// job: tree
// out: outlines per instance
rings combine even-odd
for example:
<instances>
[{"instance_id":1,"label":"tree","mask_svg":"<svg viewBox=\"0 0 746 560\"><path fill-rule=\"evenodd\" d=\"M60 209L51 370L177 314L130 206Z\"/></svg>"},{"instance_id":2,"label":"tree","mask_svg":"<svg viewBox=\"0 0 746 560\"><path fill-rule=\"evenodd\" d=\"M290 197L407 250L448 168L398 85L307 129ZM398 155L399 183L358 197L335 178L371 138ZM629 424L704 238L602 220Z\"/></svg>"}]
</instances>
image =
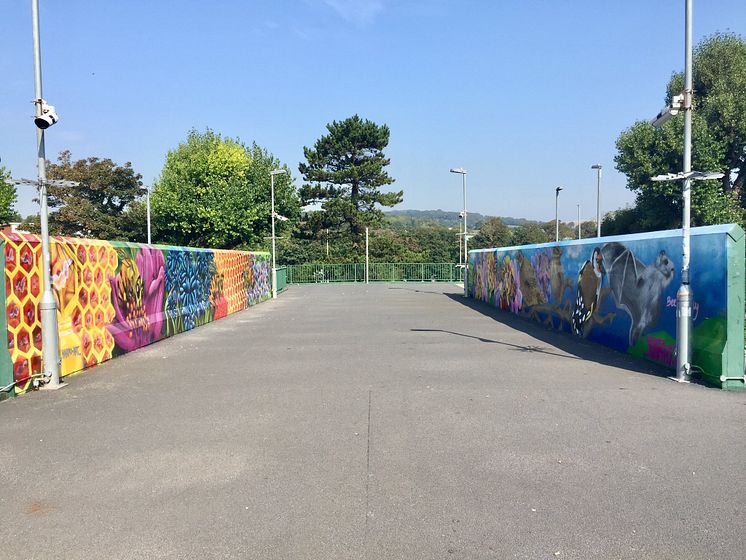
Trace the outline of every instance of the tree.
<instances>
[{"instance_id":1,"label":"tree","mask_svg":"<svg viewBox=\"0 0 746 560\"><path fill-rule=\"evenodd\" d=\"M605 214L602 220L602 235L606 236L626 234L632 232L638 232L643 230L640 224L641 219L639 210L635 207L626 207Z\"/></svg>"},{"instance_id":2,"label":"tree","mask_svg":"<svg viewBox=\"0 0 746 560\"><path fill-rule=\"evenodd\" d=\"M512 243L515 245L522 245L544 243L549 241L547 234L542 226L538 224L525 224L517 227L512 232L513 236ZM552 235L552 239L554 239L554 235Z\"/></svg>"},{"instance_id":3,"label":"tree","mask_svg":"<svg viewBox=\"0 0 746 560\"><path fill-rule=\"evenodd\" d=\"M732 222L743 223L743 207L746 196L744 185L746 178L746 43L734 34L715 34L702 41L695 50L693 62L693 84L695 92L693 118L692 168L696 170L725 172L723 181L698 181L692 185L692 225L700 225ZM657 130L645 121L638 122L622 133L617 141L616 168L627 176L627 188L636 193L636 218L626 223L636 231L677 228L681 226L681 182L653 183L649 178L658 174L681 171L683 147L683 116L679 115ZM683 74L673 74L667 88L666 103L683 90Z\"/></svg>"},{"instance_id":4,"label":"tree","mask_svg":"<svg viewBox=\"0 0 746 560\"><path fill-rule=\"evenodd\" d=\"M65 150L58 155L58 163L47 162L47 174L49 179L77 182L78 186L67 186L63 187L50 185L48 189L48 203L50 209L56 209L49 213L49 228L52 233L65 235L91 237L105 239L120 239L124 237L121 227L123 213L128 205L141 195L141 175L133 170L131 163L127 162L122 166L115 164L111 159L94 157L73 161L71 151Z\"/></svg>"},{"instance_id":5,"label":"tree","mask_svg":"<svg viewBox=\"0 0 746 560\"><path fill-rule=\"evenodd\" d=\"M13 221L20 221L18 213L14 209L14 205L17 200L17 194L15 185L10 182L11 176L9 171L4 167L0 165L0 223L4 224Z\"/></svg>"},{"instance_id":6,"label":"tree","mask_svg":"<svg viewBox=\"0 0 746 560\"><path fill-rule=\"evenodd\" d=\"M299 170L306 182L300 191L303 204L321 203L324 213L320 213L319 220L312 225L316 230L328 228L349 230L355 248L360 246L366 226L379 226L383 221L384 215L378 206L392 207L403 201L403 192L382 192L380 188L395 182L384 169L391 161L384 156L383 149L388 145L390 132L388 126L361 119L357 114L342 121L335 121L327 125L328 134L318 139L313 148L304 147L304 153L307 163L299 163Z\"/></svg>"},{"instance_id":7,"label":"tree","mask_svg":"<svg viewBox=\"0 0 746 560\"><path fill-rule=\"evenodd\" d=\"M559 240L573 239L577 239L577 228L559 220ZM545 240L541 242L554 241L557 233L555 220L552 220L541 225L545 235Z\"/></svg>"},{"instance_id":8,"label":"tree","mask_svg":"<svg viewBox=\"0 0 746 560\"><path fill-rule=\"evenodd\" d=\"M165 242L190 246L224 248L250 248L267 247L270 233L271 208L270 173L275 168L286 168L271 154L256 144L247 147L238 140L227 139L209 129L202 133L190 131L186 141L168 153L164 167L151 195L151 207L157 240ZM300 205L289 171L275 178L275 211L290 220L286 223L277 222L278 231L293 228L300 216Z\"/></svg>"},{"instance_id":9,"label":"tree","mask_svg":"<svg viewBox=\"0 0 746 560\"><path fill-rule=\"evenodd\" d=\"M583 239L589 238L596 237L597 233L597 227L595 219L594 221L586 221L581 223L581 231Z\"/></svg>"},{"instance_id":10,"label":"tree","mask_svg":"<svg viewBox=\"0 0 746 560\"><path fill-rule=\"evenodd\" d=\"M474 249L482 248L501 247L509 246L512 242L512 233L510 228L504 223L502 219L495 217L484 221L479 228L478 232L470 242L468 246Z\"/></svg>"}]
</instances>

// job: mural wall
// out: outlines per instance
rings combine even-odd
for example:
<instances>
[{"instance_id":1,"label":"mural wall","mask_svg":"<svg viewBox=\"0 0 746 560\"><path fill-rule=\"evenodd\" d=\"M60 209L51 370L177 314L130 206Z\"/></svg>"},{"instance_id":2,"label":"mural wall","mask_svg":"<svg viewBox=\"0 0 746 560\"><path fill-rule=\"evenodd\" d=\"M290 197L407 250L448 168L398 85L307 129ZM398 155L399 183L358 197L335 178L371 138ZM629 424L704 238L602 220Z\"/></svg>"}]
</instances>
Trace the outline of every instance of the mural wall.
<instances>
[{"instance_id":1,"label":"mural wall","mask_svg":"<svg viewBox=\"0 0 746 560\"><path fill-rule=\"evenodd\" d=\"M51 253L53 291L58 308L59 341L62 376L69 375L166 337L192 329L270 298L270 254L234 251L155 246L72 238L55 238ZM11 359L14 381L22 380L41 371L42 340L39 307L42 289L41 270L41 244L37 235L0 234L0 242L4 242L8 351ZM31 383L27 381L16 385L16 393L24 392Z\"/></svg>"},{"instance_id":2,"label":"mural wall","mask_svg":"<svg viewBox=\"0 0 746 560\"><path fill-rule=\"evenodd\" d=\"M676 293L680 283L681 230L661 232L470 252L469 289L471 296L499 308L536 321L550 328L560 330L675 369ZM721 385L720 375L743 377L744 259L743 231L737 226L728 225L692 229L691 285L694 293L693 314L693 362L706 380Z\"/></svg>"}]
</instances>

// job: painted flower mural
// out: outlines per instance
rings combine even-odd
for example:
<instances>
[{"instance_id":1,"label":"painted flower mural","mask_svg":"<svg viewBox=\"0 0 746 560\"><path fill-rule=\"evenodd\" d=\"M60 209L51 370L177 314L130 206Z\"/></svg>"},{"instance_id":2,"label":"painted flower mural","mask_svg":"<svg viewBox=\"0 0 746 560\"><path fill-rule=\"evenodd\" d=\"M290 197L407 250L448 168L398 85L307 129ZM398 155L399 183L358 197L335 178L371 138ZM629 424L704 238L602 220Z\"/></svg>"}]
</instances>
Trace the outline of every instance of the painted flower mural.
<instances>
[{"instance_id":1,"label":"painted flower mural","mask_svg":"<svg viewBox=\"0 0 746 560\"><path fill-rule=\"evenodd\" d=\"M112 290L112 301L115 311L115 322L106 326L114 337L117 347L127 352L146 345L160 339L163 321L162 309L164 296L164 259L161 251L150 247L143 247L137 253L134 259L125 257L121 261L119 273L114 277L109 278Z\"/></svg>"},{"instance_id":2,"label":"painted flower mural","mask_svg":"<svg viewBox=\"0 0 746 560\"><path fill-rule=\"evenodd\" d=\"M144 246L126 243L56 237L52 245L51 260L53 291L58 308L59 342L62 375L66 376L107 360L117 353L127 352L241 310L270 297L268 254L237 251ZM41 296L41 250L39 237L31 234L0 234L0 242L4 243L7 332L7 346L13 370L5 374L0 366L0 385L27 378L41 369L42 340L39 307ZM23 393L31 381L16 385L16 393Z\"/></svg>"},{"instance_id":3,"label":"painted flower mural","mask_svg":"<svg viewBox=\"0 0 746 560\"><path fill-rule=\"evenodd\" d=\"M213 320L210 298L212 279L212 273L215 269L213 253L208 251L192 252L176 250L169 252L166 259L166 275L165 279L166 297L167 329L168 334L186 331Z\"/></svg>"}]
</instances>

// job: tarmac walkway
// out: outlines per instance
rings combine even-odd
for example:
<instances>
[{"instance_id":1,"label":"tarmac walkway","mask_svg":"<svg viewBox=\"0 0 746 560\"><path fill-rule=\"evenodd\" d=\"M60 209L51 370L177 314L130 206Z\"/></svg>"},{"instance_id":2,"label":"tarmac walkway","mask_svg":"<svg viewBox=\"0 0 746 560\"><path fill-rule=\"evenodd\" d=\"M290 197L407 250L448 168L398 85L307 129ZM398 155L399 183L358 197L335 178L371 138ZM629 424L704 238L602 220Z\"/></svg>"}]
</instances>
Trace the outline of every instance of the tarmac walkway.
<instances>
[{"instance_id":1,"label":"tarmac walkway","mask_svg":"<svg viewBox=\"0 0 746 560\"><path fill-rule=\"evenodd\" d=\"M629 357L565 336L461 298L456 286L431 284L291 286L280 298L119 358L72 378L62 391L35 393L0 404L0 528L0 558L15 559L480 559L737 559L746 552L746 449L743 432L746 415L746 396L695 385L679 385Z\"/></svg>"}]
</instances>

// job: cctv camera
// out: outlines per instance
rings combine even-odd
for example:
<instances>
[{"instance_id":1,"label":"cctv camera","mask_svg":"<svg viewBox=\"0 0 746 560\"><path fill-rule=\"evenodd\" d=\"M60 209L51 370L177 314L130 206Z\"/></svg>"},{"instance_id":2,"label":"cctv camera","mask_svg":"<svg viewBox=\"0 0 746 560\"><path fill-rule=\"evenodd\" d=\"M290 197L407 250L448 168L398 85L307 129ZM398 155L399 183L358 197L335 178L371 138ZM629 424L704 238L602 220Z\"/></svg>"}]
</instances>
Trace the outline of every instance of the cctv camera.
<instances>
[{"instance_id":1,"label":"cctv camera","mask_svg":"<svg viewBox=\"0 0 746 560\"><path fill-rule=\"evenodd\" d=\"M656 128L660 128L674 116L677 115L683 104L684 94L673 96L671 105L663 108L654 119L649 122Z\"/></svg>"},{"instance_id":2,"label":"cctv camera","mask_svg":"<svg viewBox=\"0 0 746 560\"><path fill-rule=\"evenodd\" d=\"M39 129L44 130L55 124L59 119L54 106L48 105L42 98L41 103L41 115L35 116L34 123Z\"/></svg>"}]
</instances>

